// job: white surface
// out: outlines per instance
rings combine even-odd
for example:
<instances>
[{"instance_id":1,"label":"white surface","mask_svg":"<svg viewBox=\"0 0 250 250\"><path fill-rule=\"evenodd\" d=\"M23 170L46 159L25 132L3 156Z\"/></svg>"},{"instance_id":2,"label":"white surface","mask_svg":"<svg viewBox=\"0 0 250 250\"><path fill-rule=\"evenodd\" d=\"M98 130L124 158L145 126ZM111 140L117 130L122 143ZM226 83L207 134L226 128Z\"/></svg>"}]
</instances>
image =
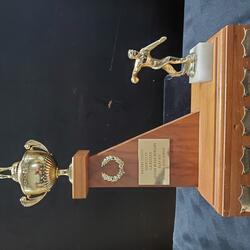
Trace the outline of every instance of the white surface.
<instances>
[{"instance_id":1,"label":"white surface","mask_svg":"<svg viewBox=\"0 0 250 250\"><path fill-rule=\"evenodd\" d=\"M195 73L193 77L189 77L189 83L199 83L204 82L211 81L213 76L213 46L211 43L207 42L199 42L195 47L190 50L190 54L193 53L196 53Z\"/></svg>"}]
</instances>

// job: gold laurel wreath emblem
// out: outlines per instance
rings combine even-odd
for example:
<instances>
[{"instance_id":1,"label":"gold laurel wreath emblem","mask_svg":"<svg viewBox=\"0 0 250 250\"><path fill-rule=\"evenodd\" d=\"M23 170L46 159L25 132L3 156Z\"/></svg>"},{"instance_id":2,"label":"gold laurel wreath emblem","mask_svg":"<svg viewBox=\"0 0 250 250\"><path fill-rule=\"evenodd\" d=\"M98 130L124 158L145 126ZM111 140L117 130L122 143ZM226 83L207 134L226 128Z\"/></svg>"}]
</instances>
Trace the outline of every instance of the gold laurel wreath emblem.
<instances>
[{"instance_id":1,"label":"gold laurel wreath emblem","mask_svg":"<svg viewBox=\"0 0 250 250\"><path fill-rule=\"evenodd\" d=\"M102 162L101 167L103 168L111 161L115 161L118 165L118 173L115 175L109 175L103 172L102 172L101 176L102 175L103 180L110 182L116 182L121 179L121 177L125 174L124 167L124 163L119 157L113 156L110 155L110 156L105 157Z\"/></svg>"}]
</instances>

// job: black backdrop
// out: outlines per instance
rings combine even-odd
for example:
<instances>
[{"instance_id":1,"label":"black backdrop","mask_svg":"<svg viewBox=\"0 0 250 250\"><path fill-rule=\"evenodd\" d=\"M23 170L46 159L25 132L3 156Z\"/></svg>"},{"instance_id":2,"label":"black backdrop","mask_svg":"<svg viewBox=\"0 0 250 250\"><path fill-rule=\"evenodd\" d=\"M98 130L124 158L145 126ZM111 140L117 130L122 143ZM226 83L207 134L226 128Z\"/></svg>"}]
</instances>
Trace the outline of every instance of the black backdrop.
<instances>
[{"instance_id":1,"label":"black backdrop","mask_svg":"<svg viewBox=\"0 0 250 250\"><path fill-rule=\"evenodd\" d=\"M141 76L141 83L137 85L130 84L132 64L127 57L127 49L132 48L140 48L164 35L168 35L168 41L153 52L155 56L174 55L181 55L183 11L183 1L173 1L167 6L168 1L79 1L58 0L34 1L9 0L0 2L0 112L1 116L0 135L0 161L2 165L8 165L22 156L24 142L31 138L41 141L53 152L61 166L67 166L73 154L79 149L90 149L93 154L97 152L154 127L162 123L163 87L164 73L145 70ZM75 201L71 200L71 187L66 178L61 178L53 189L39 205L31 208L22 208L18 201L21 195L18 185L8 180L0 181L0 250L17 249L109 249L171 249L175 199L174 189L136 190L132 189L104 190L91 190L87 200Z\"/></svg>"}]
</instances>

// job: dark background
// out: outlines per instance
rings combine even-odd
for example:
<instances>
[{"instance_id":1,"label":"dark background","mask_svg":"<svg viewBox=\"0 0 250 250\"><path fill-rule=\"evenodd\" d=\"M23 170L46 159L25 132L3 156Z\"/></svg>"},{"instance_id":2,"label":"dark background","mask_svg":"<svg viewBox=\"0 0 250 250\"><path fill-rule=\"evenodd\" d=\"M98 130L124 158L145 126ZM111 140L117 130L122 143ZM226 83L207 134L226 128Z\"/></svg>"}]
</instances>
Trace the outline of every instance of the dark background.
<instances>
[{"instance_id":1,"label":"dark background","mask_svg":"<svg viewBox=\"0 0 250 250\"><path fill-rule=\"evenodd\" d=\"M168 1L92 1L68 1L64 0L28 1L10 0L0 2L0 112L1 116L0 135L0 162L4 167L21 158L25 141L32 138L41 141L53 152L61 166L67 166L77 149L90 149L91 153L95 153L106 148L161 124L163 116L163 84L164 72L148 70L143 70L140 84L134 85L129 82L133 64L127 57L128 48L139 49L164 35L168 35L168 41L155 50L153 56L181 55L183 15L183 1L173 1L167 6ZM71 188L67 178L60 178L55 187L39 205L31 208L22 208L18 201L22 194L18 185L8 180L0 181L0 249L33 249L104 249L143 249L152 250L171 249L175 201L175 189L143 189L91 190L87 200L75 201L71 199ZM108 104L112 99L112 104L109 109Z\"/></svg>"}]
</instances>

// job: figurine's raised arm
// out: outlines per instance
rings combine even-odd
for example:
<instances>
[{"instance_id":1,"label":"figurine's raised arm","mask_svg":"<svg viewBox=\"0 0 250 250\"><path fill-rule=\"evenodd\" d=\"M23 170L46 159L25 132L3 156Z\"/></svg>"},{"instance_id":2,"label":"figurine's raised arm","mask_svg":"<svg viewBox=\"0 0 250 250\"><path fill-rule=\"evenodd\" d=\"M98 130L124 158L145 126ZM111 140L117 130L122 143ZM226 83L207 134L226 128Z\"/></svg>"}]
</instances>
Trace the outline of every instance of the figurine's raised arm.
<instances>
[{"instance_id":1,"label":"figurine's raised arm","mask_svg":"<svg viewBox=\"0 0 250 250\"><path fill-rule=\"evenodd\" d=\"M151 51L152 50L162 43L168 39L166 38L168 37L164 36L162 37L156 41L141 49L141 51L147 50Z\"/></svg>"}]
</instances>

